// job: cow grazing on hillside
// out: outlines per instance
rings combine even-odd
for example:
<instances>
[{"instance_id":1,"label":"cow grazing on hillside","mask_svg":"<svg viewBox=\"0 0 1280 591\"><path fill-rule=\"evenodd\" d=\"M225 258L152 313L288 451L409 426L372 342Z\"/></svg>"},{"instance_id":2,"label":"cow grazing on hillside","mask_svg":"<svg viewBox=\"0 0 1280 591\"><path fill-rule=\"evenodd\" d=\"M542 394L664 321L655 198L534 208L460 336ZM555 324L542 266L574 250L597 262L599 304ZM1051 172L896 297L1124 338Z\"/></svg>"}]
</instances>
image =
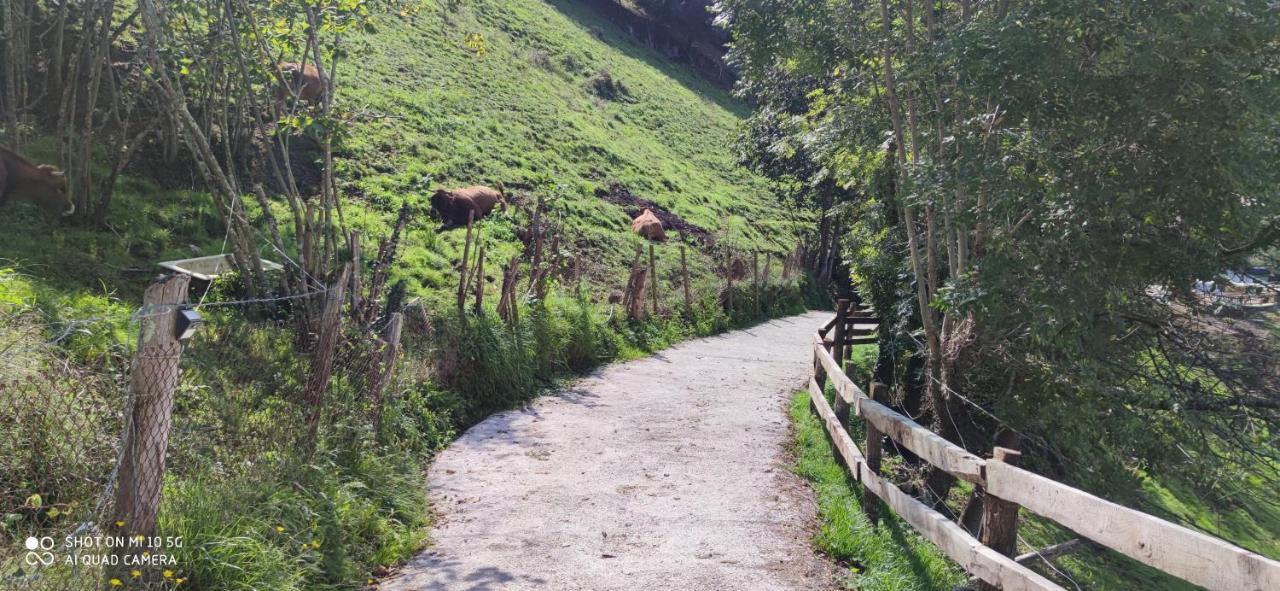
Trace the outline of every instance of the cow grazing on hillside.
<instances>
[{"instance_id":1,"label":"cow grazing on hillside","mask_svg":"<svg viewBox=\"0 0 1280 591\"><path fill-rule=\"evenodd\" d=\"M500 183L498 189L482 186L474 186L450 190L436 190L431 199L432 209L443 222L446 228L466 225L468 221L468 214L474 211L474 220L478 221L493 211L496 206L505 211L507 202Z\"/></svg>"},{"instance_id":2,"label":"cow grazing on hillside","mask_svg":"<svg viewBox=\"0 0 1280 591\"><path fill-rule=\"evenodd\" d=\"M650 209L645 209L643 213L632 221L632 231L647 239L655 241L665 241L665 234L662 222L657 217Z\"/></svg>"},{"instance_id":3,"label":"cow grazing on hillside","mask_svg":"<svg viewBox=\"0 0 1280 591\"><path fill-rule=\"evenodd\" d=\"M285 83L276 90L276 102L283 104L288 97L293 96L300 101L313 104L319 103L322 98L324 88L320 73L316 66L309 63L304 65L294 62L281 62L277 66Z\"/></svg>"},{"instance_id":4,"label":"cow grazing on hillside","mask_svg":"<svg viewBox=\"0 0 1280 591\"><path fill-rule=\"evenodd\" d=\"M35 165L23 157L7 149L0 148L0 207L10 202L23 200L33 202L50 214L68 216L75 212L75 206L69 196L67 182L62 171L52 165Z\"/></svg>"}]
</instances>

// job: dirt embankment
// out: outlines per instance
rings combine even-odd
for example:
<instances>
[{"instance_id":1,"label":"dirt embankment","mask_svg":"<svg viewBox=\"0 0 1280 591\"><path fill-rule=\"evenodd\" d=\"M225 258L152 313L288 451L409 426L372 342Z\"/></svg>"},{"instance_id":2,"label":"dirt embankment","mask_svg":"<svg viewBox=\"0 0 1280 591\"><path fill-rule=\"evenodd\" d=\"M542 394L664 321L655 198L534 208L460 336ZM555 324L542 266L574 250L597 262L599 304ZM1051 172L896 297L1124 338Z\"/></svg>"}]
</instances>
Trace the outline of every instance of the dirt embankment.
<instances>
[{"instance_id":1,"label":"dirt embankment","mask_svg":"<svg viewBox=\"0 0 1280 591\"><path fill-rule=\"evenodd\" d=\"M650 209L662 223L664 228L668 233L676 232L705 245L714 245L714 236L705 229L689 223L678 215L668 211L654 202L637 196L631 193L627 187L619 183L612 183L606 188L599 188L594 192L598 198L620 206L633 219L640 215L645 209Z\"/></svg>"}]
</instances>

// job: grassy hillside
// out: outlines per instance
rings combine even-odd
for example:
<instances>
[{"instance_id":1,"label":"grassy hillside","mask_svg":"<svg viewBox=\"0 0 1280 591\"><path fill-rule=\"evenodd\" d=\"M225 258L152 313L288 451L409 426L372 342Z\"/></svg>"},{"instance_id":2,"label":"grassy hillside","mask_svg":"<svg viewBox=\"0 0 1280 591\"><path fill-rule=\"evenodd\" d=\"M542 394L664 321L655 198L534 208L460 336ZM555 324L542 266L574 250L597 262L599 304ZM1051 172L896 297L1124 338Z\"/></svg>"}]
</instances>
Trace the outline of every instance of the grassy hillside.
<instances>
[{"instance_id":1,"label":"grassy hillside","mask_svg":"<svg viewBox=\"0 0 1280 591\"><path fill-rule=\"evenodd\" d=\"M725 93L635 43L589 9L572 2L528 2L485 0L429 10L383 24L376 33L355 41L339 75L346 106L359 114L340 164L350 192L360 195L384 220L404 197L423 204L431 187L504 182L527 200L535 192L551 199L554 210L563 216L578 249L593 253L601 279L622 268L637 240L628 233L630 219L623 209L598 198L594 192L616 181L706 231L722 232L738 248L783 251L791 247L790 227L760 180L736 166L732 150L742 108ZM456 259L461 232L450 233L437 243L424 228L412 238L433 247L411 254L404 271L427 288L448 284L449 262ZM511 245L510 222L498 219L490 235Z\"/></svg>"},{"instance_id":2,"label":"grassy hillside","mask_svg":"<svg viewBox=\"0 0 1280 591\"><path fill-rule=\"evenodd\" d=\"M402 247L403 257L398 273L413 294L442 299L457 278L452 266L460 257L461 231L436 234L438 223L426 216L429 195L435 188L504 182L524 204L541 195L569 230L568 253L585 255L597 298L623 283L631 251L641 242L630 233L625 209L597 197L595 191L616 182L741 250L789 251L793 246L795 219L776 205L763 180L736 166L733 149L738 121L746 111L727 94L641 46L590 9L569 1L482 0L423 4L417 11L379 19L376 29L343 42L350 55L339 66L337 102L350 120L338 157L338 176L349 225L375 238L386 234L402 201L420 208ZM0 261L34 281L49 298L65 301L73 294L135 301L156 261L223 251L222 228L195 173L177 174L163 166L140 161L120 183L105 232L50 223L25 205L8 209L0 219ZM514 229L527 223L527 214L515 211L483 223L490 260L499 264L518 251ZM56 161L56 144L42 137L23 150L37 161ZM690 254L693 272L705 280L709 263L701 243ZM659 266L668 270L675 260L675 246L659 247Z\"/></svg>"},{"instance_id":3,"label":"grassy hillside","mask_svg":"<svg viewBox=\"0 0 1280 591\"><path fill-rule=\"evenodd\" d=\"M176 575L191 589L354 589L419 549L429 515L421 489L421 464L469 426L495 410L517 405L572 372L801 308L796 283L774 284L757 296L739 283L735 308L726 314L717 297L724 281L713 277L710 240L743 251L790 252L795 220L769 196L766 183L735 166L733 145L742 108L721 91L661 59L574 2L519 0L424 3L416 12L379 19L376 28L343 40L349 56L340 64L338 106L348 123L338 151L338 181L348 226L363 230L366 262L406 201L417 211L399 246L402 257L392 274L428 303L430 331L415 316L407 329L401 366L377 422L354 420L371 414L357 384L368 372L357 353L344 358L330 382L314 458L291 443L308 359L274 315L252 306L204 307L206 323L183 356L158 530L187 540ZM139 326L131 318L160 261L225 252L224 228L203 183L187 163L165 164L144 156L121 179L104 228L77 227L46 219L25 204L5 208L0 216L0 317L9 328L0 337L13 362L0 367L0 383L15 376L12 367L50 367L50 378L0 398L0 409L21 408L25 414L0 428L1 473L20 476L0 482L0 542L71 531L90 507L96 507L111 461L69 463L21 443L34 433L75 459L81 446L110 459L128 399L120 382ZM518 323L501 323L495 316L497 268L524 248L515 236L529 215L521 206L478 224L490 271L486 313L462 318L451 305L464 231L440 232L425 212L434 188L502 182L514 192L518 206L542 197L567 230L561 256L583 259L589 277L582 291L553 284L546 300L523 302ZM639 239L630 233L627 211L596 193L617 184L707 232L689 248L695 309L633 323L602 301L621 285ZM680 236L656 249L664 309L678 312L682 297L674 282ZM38 134L22 151L38 162L56 162L56 140ZM230 280L191 295L223 303L243 295ZM0 552L0 577L22 577L20 555ZM57 574L92 585L99 573L55 570ZM25 475L51 474L81 483L74 489Z\"/></svg>"}]
</instances>

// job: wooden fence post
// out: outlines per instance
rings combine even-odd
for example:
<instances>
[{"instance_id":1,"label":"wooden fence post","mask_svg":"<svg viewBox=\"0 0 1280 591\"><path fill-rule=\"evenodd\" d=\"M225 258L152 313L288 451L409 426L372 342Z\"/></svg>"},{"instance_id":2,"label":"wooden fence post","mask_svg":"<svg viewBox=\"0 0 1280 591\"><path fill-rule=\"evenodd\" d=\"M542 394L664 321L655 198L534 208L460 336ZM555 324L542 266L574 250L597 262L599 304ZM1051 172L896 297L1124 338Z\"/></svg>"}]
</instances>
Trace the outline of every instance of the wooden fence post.
<instances>
[{"instance_id":1,"label":"wooden fence post","mask_svg":"<svg viewBox=\"0 0 1280 591\"><path fill-rule=\"evenodd\" d=\"M753 266L752 270L753 276L754 305L755 311L757 317L761 316L763 312L761 286L759 268L759 251L753 251Z\"/></svg>"},{"instance_id":2,"label":"wooden fence post","mask_svg":"<svg viewBox=\"0 0 1280 591\"><path fill-rule=\"evenodd\" d=\"M119 524L113 533L125 536L150 536L154 533L161 495L175 389L179 380L179 366L183 345L176 337L176 321L178 305L186 302L190 276L174 275L150 285L144 293L138 344L131 365L129 391L133 404L128 416L121 443L123 448L119 464L112 523ZM135 551L127 548L117 548L116 553L129 553Z\"/></svg>"},{"instance_id":3,"label":"wooden fence post","mask_svg":"<svg viewBox=\"0 0 1280 591\"><path fill-rule=\"evenodd\" d=\"M1009 557L1015 556L1017 536L1017 517L1020 505L999 498L989 493L983 495L984 508L979 538L982 543ZM990 461L1016 465L1020 458L1020 452L1009 448L995 447Z\"/></svg>"},{"instance_id":4,"label":"wooden fence post","mask_svg":"<svg viewBox=\"0 0 1280 591\"><path fill-rule=\"evenodd\" d=\"M314 451L319 424L322 413L324 395L331 375L336 355L336 350L341 329L341 314L345 293L352 269L349 262L343 269L337 282L330 287L327 293L315 347L312 353L312 362L303 397L307 421L307 440L303 443L309 451Z\"/></svg>"},{"instance_id":5,"label":"wooden fence post","mask_svg":"<svg viewBox=\"0 0 1280 591\"><path fill-rule=\"evenodd\" d=\"M727 250L727 267L726 271L727 289L727 314L732 323L735 309L733 276L736 271L736 266L737 260L732 250Z\"/></svg>"},{"instance_id":6,"label":"wooden fence post","mask_svg":"<svg viewBox=\"0 0 1280 591\"><path fill-rule=\"evenodd\" d=\"M656 269L654 246L650 243L648 253L649 257L650 279L650 292L652 303L652 312L654 317L659 316L659 309L658 302L659 298L658 289L658 277Z\"/></svg>"},{"instance_id":7,"label":"wooden fence post","mask_svg":"<svg viewBox=\"0 0 1280 591\"><path fill-rule=\"evenodd\" d=\"M623 306L627 311L629 318L634 321L640 321L644 315L644 282L648 271L642 264L643 246L637 246L631 268L631 272L624 293Z\"/></svg>"},{"instance_id":8,"label":"wooden fence post","mask_svg":"<svg viewBox=\"0 0 1280 591\"><path fill-rule=\"evenodd\" d=\"M691 319L693 315L693 306L689 276L686 257L686 246L680 245L681 268L684 300L686 316L687 314Z\"/></svg>"},{"instance_id":9,"label":"wooden fence post","mask_svg":"<svg viewBox=\"0 0 1280 591\"><path fill-rule=\"evenodd\" d=\"M374 368L375 374L369 394L375 405L372 425L376 432L379 429L385 406L386 400L385 390L394 371L396 362L400 352L400 340L403 324L403 313L396 312L391 314L384 331L384 335L380 343L381 347L374 361Z\"/></svg>"},{"instance_id":10,"label":"wooden fence post","mask_svg":"<svg viewBox=\"0 0 1280 591\"><path fill-rule=\"evenodd\" d=\"M485 246L481 244L478 251L475 281L475 308L474 313L478 315L483 315L484 272Z\"/></svg>"},{"instance_id":11,"label":"wooden fence post","mask_svg":"<svg viewBox=\"0 0 1280 591\"><path fill-rule=\"evenodd\" d=\"M474 224L474 210L468 212L468 218L463 257L460 266L460 276L457 293L457 306L460 312L465 308L466 292L466 288L468 284L468 270L473 222Z\"/></svg>"},{"instance_id":12,"label":"wooden fence post","mask_svg":"<svg viewBox=\"0 0 1280 591\"><path fill-rule=\"evenodd\" d=\"M361 235L359 230L350 230L348 234L348 244L353 268L348 293L353 309L359 309L361 305L361 271L362 267L361 263L360 240Z\"/></svg>"},{"instance_id":13,"label":"wooden fence post","mask_svg":"<svg viewBox=\"0 0 1280 591\"><path fill-rule=\"evenodd\" d=\"M841 299L837 301L836 312L836 321L834 325L833 338L833 344L831 349L832 357L836 361L837 365L842 367L844 357L848 311L850 306L850 300Z\"/></svg>"},{"instance_id":14,"label":"wooden fence post","mask_svg":"<svg viewBox=\"0 0 1280 591\"><path fill-rule=\"evenodd\" d=\"M869 421L864 421L866 434L865 449L866 464L869 471L874 474L879 475L881 466L882 446L883 434ZM863 498L863 509L867 517L873 525L878 524L879 510L879 499L869 488L865 488ZM871 399L880 402L886 397L886 385L879 383L871 383L869 395Z\"/></svg>"}]
</instances>

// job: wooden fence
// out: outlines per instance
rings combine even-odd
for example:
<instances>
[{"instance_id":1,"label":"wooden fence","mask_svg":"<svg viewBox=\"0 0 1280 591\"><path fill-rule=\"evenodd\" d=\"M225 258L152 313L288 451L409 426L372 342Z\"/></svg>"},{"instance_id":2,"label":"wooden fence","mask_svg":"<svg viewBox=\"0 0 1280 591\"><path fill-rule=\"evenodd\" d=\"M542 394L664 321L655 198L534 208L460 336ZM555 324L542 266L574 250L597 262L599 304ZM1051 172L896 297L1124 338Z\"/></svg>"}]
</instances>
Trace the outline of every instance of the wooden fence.
<instances>
[{"instance_id":1,"label":"wooden fence","mask_svg":"<svg viewBox=\"0 0 1280 591\"><path fill-rule=\"evenodd\" d=\"M879 402L883 385L872 384L870 397L847 377L842 367L851 345L862 343L874 331L875 317L871 312L851 310L847 301L840 301L835 318L819 329L814 340L814 372L809 384L811 405L831 439L834 455L866 490L865 511L874 522L879 498L922 535L988 588L1011 590L1062 590L1060 586L1026 567L1013 557L1016 544L1016 518L1020 507L1053 520L1093 542L1112 549L1169 574L1214 591L1280 591L1280 563L1208 535L1120 505L1014 466L1018 452L996 448L993 459L980 458ZM879 475L881 441L886 436L931 464L982 488L985 494L984 518L977 539L960 525L912 497ZM846 430L852 414L864 420L866 430L865 455ZM828 404L823 391L829 380L835 392L834 404Z\"/></svg>"}]
</instances>

